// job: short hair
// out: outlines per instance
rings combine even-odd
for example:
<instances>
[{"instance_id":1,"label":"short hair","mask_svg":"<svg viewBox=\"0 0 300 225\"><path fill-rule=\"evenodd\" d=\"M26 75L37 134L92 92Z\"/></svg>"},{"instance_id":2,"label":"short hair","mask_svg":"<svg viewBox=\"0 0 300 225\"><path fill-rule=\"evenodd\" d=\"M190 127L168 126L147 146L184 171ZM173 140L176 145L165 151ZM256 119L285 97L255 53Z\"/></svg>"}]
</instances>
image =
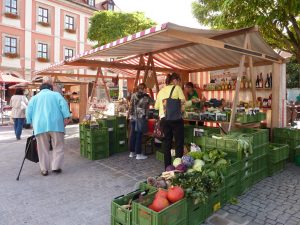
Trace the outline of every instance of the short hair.
<instances>
[{"instance_id":1,"label":"short hair","mask_svg":"<svg viewBox=\"0 0 300 225\"><path fill-rule=\"evenodd\" d=\"M167 75L166 80L165 81L167 85L172 84L170 83L174 80L181 80L180 75L174 72L172 73Z\"/></svg>"},{"instance_id":2,"label":"short hair","mask_svg":"<svg viewBox=\"0 0 300 225\"><path fill-rule=\"evenodd\" d=\"M43 76L43 80L42 83L46 83L51 84L53 83L53 79L49 76L45 76L44 78Z\"/></svg>"},{"instance_id":3,"label":"short hair","mask_svg":"<svg viewBox=\"0 0 300 225\"><path fill-rule=\"evenodd\" d=\"M16 88L16 93L14 94L19 95L24 95L24 90L19 88L17 90Z\"/></svg>"},{"instance_id":4,"label":"short hair","mask_svg":"<svg viewBox=\"0 0 300 225\"><path fill-rule=\"evenodd\" d=\"M140 90L138 91L146 89L147 87L145 83L141 83L137 86L137 90Z\"/></svg>"},{"instance_id":5,"label":"short hair","mask_svg":"<svg viewBox=\"0 0 300 225\"><path fill-rule=\"evenodd\" d=\"M185 87L194 89L194 84L191 82L187 82L185 85Z\"/></svg>"}]
</instances>

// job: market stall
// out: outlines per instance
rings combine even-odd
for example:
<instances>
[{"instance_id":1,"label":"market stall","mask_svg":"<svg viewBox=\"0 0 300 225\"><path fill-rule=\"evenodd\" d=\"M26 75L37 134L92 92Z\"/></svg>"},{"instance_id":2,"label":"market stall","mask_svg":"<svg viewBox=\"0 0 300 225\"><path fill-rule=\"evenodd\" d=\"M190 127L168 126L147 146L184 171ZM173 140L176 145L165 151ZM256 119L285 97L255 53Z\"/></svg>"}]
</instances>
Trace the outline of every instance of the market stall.
<instances>
[{"instance_id":1,"label":"market stall","mask_svg":"<svg viewBox=\"0 0 300 225\"><path fill-rule=\"evenodd\" d=\"M266 125L272 128L285 126L285 61L270 47L262 40L257 27L235 30L227 30L223 31L194 29L167 23L123 38L81 54L37 72L38 75L66 76L66 71L75 70L70 76L95 80L87 108L87 114L103 107L94 98L98 85L103 85L107 95L107 102L111 101L105 80L104 68L120 74L117 78L134 79L134 86L141 82L145 82L153 96L160 90L160 82L157 76L172 72L180 73L183 83L193 81L206 98L204 110L191 109L186 115L186 119L204 122L207 126L185 125L184 135L186 147L184 157L176 157L175 153L173 163L158 177L150 177L140 185L139 190L115 199L112 203L112 225L120 224L125 225L135 224L152 225L198 225L227 202L246 191L257 182L283 169L288 158L291 160L296 153L295 146L273 144L269 143L269 129L254 129L249 127L260 126L261 121L267 120ZM126 151L127 142L126 117L117 115L109 118L96 118L93 124L89 119L80 125L80 149L81 155L90 159L98 159L107 157L111 154ZM294 138L293 142L298 139L298 131L278 129L275 133L277 138L280 132L286 132ZM97 67L97 74L83 75L77 71L92 67ZM157 148L156 157L163 162L164 154ZM223 97L229 105L218 105ZM212 127L221 123L222 129ZM226 124L227 128L225 133L222 124ZM117 58L113 61L107 61L108 58ZM269 110L265 115L264 110Z\"/></svg>"}]
</instances>

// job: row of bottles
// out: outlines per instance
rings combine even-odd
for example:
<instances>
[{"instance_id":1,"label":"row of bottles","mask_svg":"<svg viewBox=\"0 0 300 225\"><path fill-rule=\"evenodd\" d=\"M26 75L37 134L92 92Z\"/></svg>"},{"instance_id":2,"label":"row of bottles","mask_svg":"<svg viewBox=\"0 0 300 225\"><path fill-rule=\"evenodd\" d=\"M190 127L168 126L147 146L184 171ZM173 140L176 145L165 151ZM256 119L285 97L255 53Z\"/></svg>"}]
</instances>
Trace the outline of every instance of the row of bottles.
<instances>
[{"instance_id":1,"label":"row of bottles","mask_svg":"<svg viewBox=\"0 0 300 225\"><path fill-rule=\"evenodd\" d=\"M271 71L269 75L269 73L267 73L267 77L265 81L263 79L262 74L261 72L258 76L257 74L256 84L256 88L271 88L272 86L272 75Z\"/></svg>"}]
</instances>

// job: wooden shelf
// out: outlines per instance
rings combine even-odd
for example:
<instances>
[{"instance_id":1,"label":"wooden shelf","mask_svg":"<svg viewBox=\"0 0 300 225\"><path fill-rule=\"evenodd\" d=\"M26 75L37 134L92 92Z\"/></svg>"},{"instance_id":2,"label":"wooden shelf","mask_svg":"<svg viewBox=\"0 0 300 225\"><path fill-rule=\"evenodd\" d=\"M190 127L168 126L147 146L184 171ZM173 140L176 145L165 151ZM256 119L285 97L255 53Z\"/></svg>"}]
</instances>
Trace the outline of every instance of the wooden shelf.
<instances>
[{"instance_id":1,"label":"wooden shelf","mask_svg":"<svg viewBox=\"0 0 300 225\"><path fill-rule=\"evenodd\" d=\"M202 92L207 92L222 91L235 91L235 89L223 90L207 90L201 89ZM270 91L273 89L271 88L256 88L256 91ZM253 89L249 88L244 89L246 88L241 88L240 91L250 91Z\"/></svg>"}]
</instances>

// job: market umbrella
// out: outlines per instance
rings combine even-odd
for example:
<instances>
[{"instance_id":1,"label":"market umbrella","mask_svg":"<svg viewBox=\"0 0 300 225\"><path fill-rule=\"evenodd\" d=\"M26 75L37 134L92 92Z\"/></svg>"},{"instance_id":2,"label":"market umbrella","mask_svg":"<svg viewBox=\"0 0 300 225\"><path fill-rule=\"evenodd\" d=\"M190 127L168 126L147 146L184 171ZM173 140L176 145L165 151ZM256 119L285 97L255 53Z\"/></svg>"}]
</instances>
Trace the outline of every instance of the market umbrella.
<instances>
[{"instance_id":1,"label":"market umbrella","mask_svg":"<svg viewBox=\"0 0 300 225\"><path fill-rule=\"evenodd\" d=\"M2 126L3 124L3 103L2 99L5 99L5 84L10 83L28 83L29 81L10 75L2 73L0 73L0 83L2 84L1 93L1 116Z\"/></svg>"}]
</instances>

